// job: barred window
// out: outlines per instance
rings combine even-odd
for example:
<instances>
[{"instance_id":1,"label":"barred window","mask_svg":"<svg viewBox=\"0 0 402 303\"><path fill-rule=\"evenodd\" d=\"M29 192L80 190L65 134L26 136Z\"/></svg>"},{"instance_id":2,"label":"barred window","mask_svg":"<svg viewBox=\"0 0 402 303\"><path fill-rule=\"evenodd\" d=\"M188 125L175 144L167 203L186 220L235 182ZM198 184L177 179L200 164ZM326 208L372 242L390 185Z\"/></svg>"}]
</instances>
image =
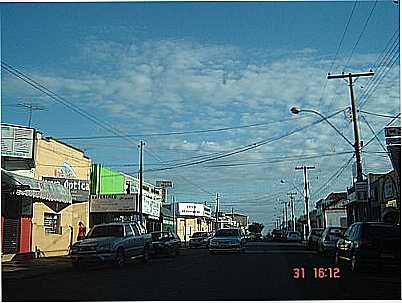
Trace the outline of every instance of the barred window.
<instances>
[{"instance_id":1,"label":"barred window","mask_svg":"<svg viewBox=\"0 0 402 303\"><path fill-rule=\"evenodd\" d=\"M55 234L60 234L62 233L61 226L61 216L60 214L44 213L44 223L45 231L46 233Z\"/></svg>"}]
</instances>

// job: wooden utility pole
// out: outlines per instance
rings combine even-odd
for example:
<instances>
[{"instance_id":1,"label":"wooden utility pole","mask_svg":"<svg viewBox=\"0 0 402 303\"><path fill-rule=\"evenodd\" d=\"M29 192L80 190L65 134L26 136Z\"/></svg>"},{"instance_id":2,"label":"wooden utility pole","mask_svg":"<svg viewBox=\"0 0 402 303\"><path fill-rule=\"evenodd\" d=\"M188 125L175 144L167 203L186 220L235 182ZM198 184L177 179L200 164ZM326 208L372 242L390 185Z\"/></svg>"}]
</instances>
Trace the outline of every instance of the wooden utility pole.
<instances>
[{"instance_id":1,"label":"wooden utility pole","mask_svg":"<svg viewBox=\"0 0 402 303\"><path fill-rule=\"evenodd\" d=\"M332 75L328 74L327 79L336 79L343 78L341 79L348 78L348 85L350 89L351 104L352 110L352 115L354 131L354 135L355 141L354 145L356 161L357 179L358 182L363 181L362 163L361 156L361 146L358 123L357 108L355 102L354 94L353 89L353 78L358 77L362 77L373 76L374 73L371 69L370 72L352 74L352 73L345 74L343 73L339 75Z\"/></svg>"},{"instance_id":2,"label":"wooden utility pole","mask_svg":"<svg viewBox=\"0 0 402 303\"><path fill-rule=\"evenodd\" d=\"M143 200L143 146L145 146L145 144L141 139L139 147L140 149L140 159L139 175L139 205L140 221L142 225L143 223L143 212L142 208Z\"/></svg>"},{"instance_id":3,"label":"wooden utility pole","mask_svg":"<svg viewBox=\"0 0 402 303\"><path fill-rule=\"evenodd\" d=\"M309 199L309 188L308 175L307 171L310 169L315 169L315 166L300 166L302 167L297 167L294 169L299 170L303 170L304 174L304 186L305 206L305 211L307 223L305 224L304 233L305 240L307 240L307 234L311 229L310 219L309 214L309 205L308 207ZM306 227L307 224L307 226L307 229Z\"/></svg>"},{"instance_id":4,"label":"wooden utility pole","mask_svg":"<svg viewBox=\"0 0 402 303\"><path fill-rule=\"evenodd\" d=\"M216 218L215 223L215 230L218 230L218 221L219 205L219 195L217 192L216 197L216 214L215 218L216 216L215 220Z\"/></svg>"},{"instance_id":5,"label":"wooden utility pole","mask_svg":"<svg viewBox=\"0 0 402 303\"><path fill-rule=\"evenodd\" d=\"M295 233L296 229L295 222L294 203L293 196L297 194L296 192L290 192L286 194L290 196L291 209L292 225L292 229Z\"/></svg>"}]
</instances>

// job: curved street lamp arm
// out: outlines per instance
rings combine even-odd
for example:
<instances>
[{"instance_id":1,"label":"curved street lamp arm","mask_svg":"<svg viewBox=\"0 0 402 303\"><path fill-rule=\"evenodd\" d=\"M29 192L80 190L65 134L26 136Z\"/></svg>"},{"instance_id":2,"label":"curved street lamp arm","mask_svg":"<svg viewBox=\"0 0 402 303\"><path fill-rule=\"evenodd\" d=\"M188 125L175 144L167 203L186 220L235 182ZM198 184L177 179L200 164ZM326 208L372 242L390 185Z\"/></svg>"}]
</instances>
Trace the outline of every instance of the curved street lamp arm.
<instances>
[{"instance_id":1,"label":"curved street lamp arm","mask_svg":"<svg viewBox=\"0 0 402 303\"><path fill-rule=\"evenodd\" d=\"M318 115L324 120L343 138L348 142L348 144L354 147L354 144L338 130L326 117L319 112L314 110L307 109L303 109L299 111L301 111L314 113Z\"/></svg>"}]
</instances>

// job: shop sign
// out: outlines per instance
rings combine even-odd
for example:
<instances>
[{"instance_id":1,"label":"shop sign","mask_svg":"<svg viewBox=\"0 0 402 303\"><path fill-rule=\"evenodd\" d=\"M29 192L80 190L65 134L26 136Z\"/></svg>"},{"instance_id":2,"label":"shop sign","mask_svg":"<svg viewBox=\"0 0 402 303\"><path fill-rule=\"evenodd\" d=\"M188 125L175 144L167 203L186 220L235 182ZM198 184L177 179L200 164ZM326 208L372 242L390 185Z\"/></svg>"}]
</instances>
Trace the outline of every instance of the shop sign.
<instances>
[{"instance_id":1,"label":"shop sign","mask_svg":"<svg viewBox=\"0 0 402 303\"><path fill-rule=\"evenodd\" d=\"M83 202L88 201L90 190L90 185L88 180L68 179L64 178L50 177L43 177L43 180L54 183L58 183L58 184L62 185L70 191L72 198L73 201L79 202Z\"/></svg>"},{"instance_id":2,"label":"shop sign","mask_svg":"<svg viewBox=\"0 0 402 303\"><path fill-rule=\"evenodd\" d=\"M392 127L387 127L384 129L386 138L389 137L401 136L401 127L399 126L390 126Z\"/></svg>"},{"instance_id":3,"label":"shop sign","mask_svg":"<svg viewBox=\"0 0 402 303\"><path fill-rule=\"evenodd\" d=\"M178 215L187 216L199 217L208 216L210 215L210 208L200 203L178 203Z\"/></svg>"},{"instance_id":4,"label":"shop sign","mask_svg":"<svg viewBox=\"0 0 402 303\"><path fill-rule=\"evenodd\" d=\"M55 176L61 178L77 178L77 176L72 166L66 161L64 161L64 163L59 167L55 169Z\"/></svg>"},{"instance_id":5,"label":"shop sign","mask_svg":"<svg viewBox=\"0 0 402 303\"><path fill-rule=\"evenodd\" d=\"M151 215L151 216L159 218L160 214L160 204L153 200L145 196L143 196L144 198L143 197L142 213L144 214Z\"/></svg>"},{"instance_id":6,"label":"shop sign","mask_svg":"<svg viewBox=\"0 0 402 303\"><path fill-rule=\"evenodd\" d=\"M394 200L389 200L391 201L386 202L386 207L397 207L397 202L394 198Z\"/></svg>"},{"instance_id":7,"label":"shop sign","mask_svg":"<svg viewBox=\"0 0 402 303\"><path fill-rule=\"evenodd\" d=\"M156 181L156 187L167 188L173 187L172 181L169 181L165 180L163 181Z\"/></svg>"},{"instance_id":8,"label":"shop sign","mask_svg":"<svg viewBox=\"0 0 402 303\"><path fill-rule=\"evenodd\" d=\"M6 125L1 125L1 156L5 157L4 156L16 158L33 159L34 137L34 129L30 128L16 126Z\"/></svg>"},{"instance_id":9,"label":"shop sign","mask_svg":"<svg viewBox=\"0 0 402 303\"><path fill-rule=\"evenodd\" d=\"M113 212L138 212L137 203L137 194L125 194L123 195L111 195L91 196L90 205L90 212L100 212L104 213Z\"/></svg>"}]
</instances>

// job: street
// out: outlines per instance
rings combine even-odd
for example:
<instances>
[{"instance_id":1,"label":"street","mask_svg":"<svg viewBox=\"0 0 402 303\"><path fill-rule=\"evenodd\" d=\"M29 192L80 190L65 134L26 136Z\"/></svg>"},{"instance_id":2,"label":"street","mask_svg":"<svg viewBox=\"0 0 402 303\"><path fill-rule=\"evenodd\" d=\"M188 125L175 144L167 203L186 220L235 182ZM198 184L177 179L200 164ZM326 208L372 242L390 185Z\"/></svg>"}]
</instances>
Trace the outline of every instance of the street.
<instances>
[{"instance_id":1,"label":"street","mask_svg":"<svg viewBox=\"0 0 402 303\"><path fill-rule=\"evenodd\" d=\"M130 264L121 270L103 266L97 266L81 272L75 271L69 266L52 273L26 278L9 278L3 273L2 297L4 301L105 301L178 300L182 301L195 300L276 300L381 299L401 299L400 272L393 274L380 274L372 272L354 273L341 270L339 278L314 278L314 267L334 267L332 258L319 256L315 251L309 251L299 244L264 242L248 243L245 254L235 254L209 255L207 249L185 249L178 257L160 257L152 259L146 264L138 262ZM305 278L294 279L293 268L305 268Z\"/></svg>"}]
</instances>

